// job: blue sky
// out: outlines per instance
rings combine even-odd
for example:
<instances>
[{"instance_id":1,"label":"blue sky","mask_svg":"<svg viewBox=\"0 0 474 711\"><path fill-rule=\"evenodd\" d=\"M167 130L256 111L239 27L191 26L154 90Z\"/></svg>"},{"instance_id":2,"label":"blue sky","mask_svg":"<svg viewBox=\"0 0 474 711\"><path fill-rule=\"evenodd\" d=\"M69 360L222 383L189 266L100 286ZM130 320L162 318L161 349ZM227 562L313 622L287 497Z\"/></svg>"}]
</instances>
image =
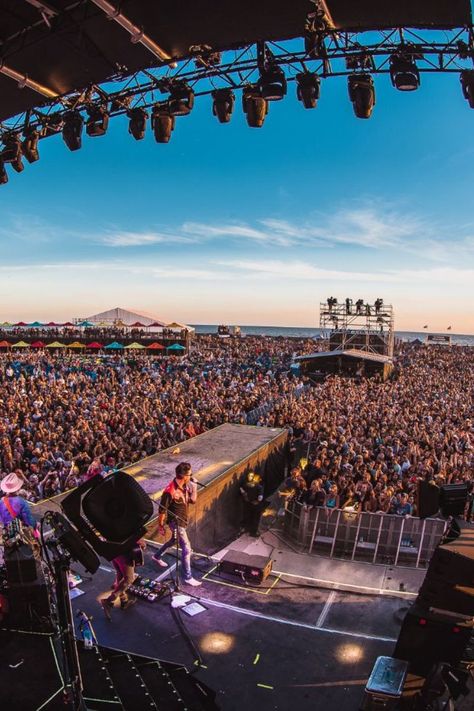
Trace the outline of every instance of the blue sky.
<instances>
[{"instance_id":1,"label":"blue sky","mask_svg":"<svg viewBox=\"0 0 474 711\"><path fill-rule=\"evenodd\" d=\"M355 119L348 97L345 77L323 80L320 102L316 110L305 110L296 100L293 82L284 101L272 103L263 129L250 129L243 120L239 92L231 124L221 126L212 115L209 97L198 98L191 116L179 118L169 145L156 145L150 129L144 141L136 142L127 132L127 119L113 119L105 138L84 137L82 150L70 154L59 135L40 142L41 159L0 187L0 273L0 320L68 319L119 306L161 318L192 323L233 323L266 325L317 326L319 303L331 295L372 300L379 296L394 304L397 330L417 330L427 323L431 330L443 330L450 324L455 332L473 333L474 219L472 214L474 166L473 129L474 113L462 96L458 75L422 75L421 89L408 95L394 90L386 76L376 77L377 103L370 121Z\"/></svg>"}]
</instances>

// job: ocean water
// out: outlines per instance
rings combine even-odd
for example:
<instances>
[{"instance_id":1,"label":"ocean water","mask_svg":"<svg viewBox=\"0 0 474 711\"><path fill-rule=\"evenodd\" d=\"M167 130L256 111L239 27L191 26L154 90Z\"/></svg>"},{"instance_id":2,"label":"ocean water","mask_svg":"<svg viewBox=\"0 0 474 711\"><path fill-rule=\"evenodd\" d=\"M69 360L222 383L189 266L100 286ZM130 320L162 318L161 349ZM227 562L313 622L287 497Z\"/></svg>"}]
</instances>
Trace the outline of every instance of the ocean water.
<instances>
[{"instance_id":1,"label":"ocean water","mask_svg":"<svg viewBox=\"0 0 474 711\"><path fill-rule=\"evenodd\" d=\"M323 333L322 329L316 328L279 327L267 326L244 326L240 326L243 335L272 336L279 336L299 338L311 338L319 336ZM396 337L404 341L411 341L418 339L424 342L429 331L425 330L420 332L400 331L395 332ZM474 335L450 333L453 344L474 346ZM193 324L197 334L217 334L217 325L213 325Z\"/></svg>"}]
</instances>

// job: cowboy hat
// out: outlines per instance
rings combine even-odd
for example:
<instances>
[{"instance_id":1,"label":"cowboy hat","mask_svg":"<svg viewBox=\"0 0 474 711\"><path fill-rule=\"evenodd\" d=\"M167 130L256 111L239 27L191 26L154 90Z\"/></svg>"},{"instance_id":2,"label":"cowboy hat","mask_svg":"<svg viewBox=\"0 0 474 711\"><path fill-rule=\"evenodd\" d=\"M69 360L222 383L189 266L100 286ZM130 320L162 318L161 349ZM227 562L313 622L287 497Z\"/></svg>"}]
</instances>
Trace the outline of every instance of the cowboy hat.
<instances>
[{"instance_id":1,"label":"cowboy hat","mask_svg":"<svg viewBox=\"0 0 474 711\"><path fill-rule=\"evenodd\" d=\"M0 487L3 492L7 494L15 493L22 488L23 484L23 480L14 473L11 473L4 478L0 483Z\"/></svg>"}]
</instances>

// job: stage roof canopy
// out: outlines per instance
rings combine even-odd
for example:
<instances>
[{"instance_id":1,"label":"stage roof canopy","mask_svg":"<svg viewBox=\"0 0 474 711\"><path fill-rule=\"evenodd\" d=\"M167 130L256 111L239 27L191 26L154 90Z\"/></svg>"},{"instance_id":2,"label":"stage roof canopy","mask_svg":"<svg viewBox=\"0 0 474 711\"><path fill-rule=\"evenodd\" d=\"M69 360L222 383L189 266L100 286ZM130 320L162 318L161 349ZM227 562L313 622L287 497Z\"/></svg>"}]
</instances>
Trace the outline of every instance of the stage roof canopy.
<instances>
[{"instance_id":1,"label":"stage roof canopy","mask_svg":"<svg viewBox=\"0 0 474 711\"><path fill-rule=\"evenodd\" d=\"M196 0L192 3L179 0L20 0L3 0L0 4L0 38L1 48L0 71L0 122L30 109L39 108L53 98L129 75L140 70L169 64L196 55L196 48L204 47L217 52L238 48L260 41L280 41L304 36L307 14L314 12L316 5L308 0L241 0L237 3L217 3L213 0ZM320 0L319 4L326 30L354 31L400 27L449 29L471 24L471 0L399 0L395 2L381 2L377 0Z\"/></svg>"}]
</instances>

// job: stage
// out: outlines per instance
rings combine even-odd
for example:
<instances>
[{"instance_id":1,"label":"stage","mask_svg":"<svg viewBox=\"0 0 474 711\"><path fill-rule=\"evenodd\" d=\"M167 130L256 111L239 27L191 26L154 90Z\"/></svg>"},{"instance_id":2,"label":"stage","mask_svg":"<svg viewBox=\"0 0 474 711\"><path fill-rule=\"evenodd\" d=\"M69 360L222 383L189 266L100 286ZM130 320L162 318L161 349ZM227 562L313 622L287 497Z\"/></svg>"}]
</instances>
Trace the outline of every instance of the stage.
<instances>
[{"instance_id":1,"label":"stage","mask_svg":"<svg viewBox=\"0 0 474 711\"><path fill-rule=\"evenodd\" d=\"M195 551L211 555L237 536L242 516L238 482L243 473L253 470L262 477L266 496L272 493L283 479L287 460L287 430L226 423L173 447L159 452L122 469L136 479L153 501L155 514L149 527L154 541L158 539L152 534L156 526L152 523L158 512L159 499L166 485L173 479L176 465L182 461L191 462L194 478L206 488L199 487L197 504L190 508L191 516L188 529ZM66 494L62 494L51 499L40 502L32 507L36 517L41 517L46 510L60 510L60 503Z\"/></svg>"}]
</instances>

